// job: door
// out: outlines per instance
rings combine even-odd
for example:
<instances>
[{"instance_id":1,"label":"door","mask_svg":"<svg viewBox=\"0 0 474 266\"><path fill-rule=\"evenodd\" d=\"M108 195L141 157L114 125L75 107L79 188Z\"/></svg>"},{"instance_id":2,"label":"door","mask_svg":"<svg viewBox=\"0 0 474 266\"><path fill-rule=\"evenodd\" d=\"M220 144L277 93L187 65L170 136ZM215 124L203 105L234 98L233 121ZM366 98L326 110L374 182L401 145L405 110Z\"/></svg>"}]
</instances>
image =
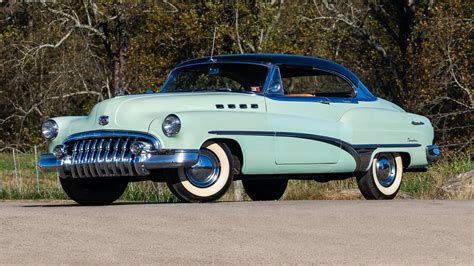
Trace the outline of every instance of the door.
<instances>
[{"instance_id":1,"label":"door","mask_svg":"<svg viewBox=\"0 0 474 266\"><path fill-rule=\"evenodd\" d=\"M340 149L337 143L332 139L338 139L340 135L339 123L335 121L333 111L332 113L330 104L323 103L324 99L309 99L301 97L266 97L268 126L275 132L274 142L275 152L275 160L276 164L334 164L338 162L340 153Z\"/></svg>"},{"instance_id":2,"label":"door","mask_svg":"<svg viewBox=\"0 0 474 266\"><path fill-rule=\"evenodd\" d=\"M353 88L340 78L344 84L340 82L334 74L312 68L293 66L281 66L275 72L266 98L267 114L267 120L270 130L274 131L275 162L279 165L304 164L336 164L339 160L341 149L341 138L342 127L333 110L333 105L330 99L337 97L347 97L353 93Z\"/></svg>"}]
</instances>

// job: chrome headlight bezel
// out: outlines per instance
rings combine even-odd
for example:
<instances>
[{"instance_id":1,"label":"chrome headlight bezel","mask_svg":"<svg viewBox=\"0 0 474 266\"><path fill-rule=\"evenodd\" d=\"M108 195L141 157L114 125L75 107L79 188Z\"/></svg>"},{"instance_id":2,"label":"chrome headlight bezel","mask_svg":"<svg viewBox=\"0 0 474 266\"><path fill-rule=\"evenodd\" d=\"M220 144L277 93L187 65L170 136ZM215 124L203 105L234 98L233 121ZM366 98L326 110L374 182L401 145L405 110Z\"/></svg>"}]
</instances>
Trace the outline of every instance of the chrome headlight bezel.
<instances>
[{"instance_id":1,"label":"chrome headlight bezel","mask_svg":"<svg viewBox=\"0 0 474 266\"><path fill-rule=\"evenodd\" d=\"M180 132L181 128L181 121L178 116L174 114L169 114L164 120L162 124L162 129L164 134L169 137L176 135Z\"/></svg>"},{"instance_id":2,"label":"chrome headlight bezel","mask_svg":"<svg viewBox=\"0 0 474 266\"><path fill-rule=\"evenodd\" d=\"M43 137L47 139L47 140L51 140L55 138L58 135L59 127L56 121L52 120L53 119L48 119L43 123L41 128Z\"/></svg>"}]
</instances>

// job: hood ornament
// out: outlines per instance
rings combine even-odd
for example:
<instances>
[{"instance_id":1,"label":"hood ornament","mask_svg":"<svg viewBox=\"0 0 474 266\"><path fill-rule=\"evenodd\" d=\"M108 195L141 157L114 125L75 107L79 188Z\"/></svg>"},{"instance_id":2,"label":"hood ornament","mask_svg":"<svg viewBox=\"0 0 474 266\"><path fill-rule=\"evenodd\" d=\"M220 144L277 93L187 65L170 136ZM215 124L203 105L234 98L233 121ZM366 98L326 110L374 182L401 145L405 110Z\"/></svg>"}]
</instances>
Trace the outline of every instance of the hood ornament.
<instances>
[{"instance_id":1,"label":"hood ornament","mask_svg":"<svg viewBox=\"0 0 474 266\"><path fill-rule=\"evenodd\" d=\"M109 122L109 116L103 115L99 117L98 121L99 125L104 126L108 124Z\"/></svg>"}]
</instances>

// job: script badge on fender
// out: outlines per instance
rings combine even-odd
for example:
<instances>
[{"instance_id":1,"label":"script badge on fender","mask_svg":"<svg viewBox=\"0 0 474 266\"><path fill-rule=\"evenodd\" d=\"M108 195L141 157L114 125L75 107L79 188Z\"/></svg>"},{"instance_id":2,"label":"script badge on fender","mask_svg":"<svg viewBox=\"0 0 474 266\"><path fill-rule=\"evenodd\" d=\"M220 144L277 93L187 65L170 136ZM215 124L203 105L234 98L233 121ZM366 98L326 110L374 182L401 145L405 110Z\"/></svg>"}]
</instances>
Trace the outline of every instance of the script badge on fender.
<instances>
[{"instance_id":1,"label":"script badge on fender","mask_svg":"<svg viewBox=\"0 0 474 266\"><path fill-rule=\"evenodd\" d=\"M99 125L104 126L108 124L109 122L109 116L106 116L104 115L99 117L99 122L98 120Z\"/></svg>"}]
</instances>

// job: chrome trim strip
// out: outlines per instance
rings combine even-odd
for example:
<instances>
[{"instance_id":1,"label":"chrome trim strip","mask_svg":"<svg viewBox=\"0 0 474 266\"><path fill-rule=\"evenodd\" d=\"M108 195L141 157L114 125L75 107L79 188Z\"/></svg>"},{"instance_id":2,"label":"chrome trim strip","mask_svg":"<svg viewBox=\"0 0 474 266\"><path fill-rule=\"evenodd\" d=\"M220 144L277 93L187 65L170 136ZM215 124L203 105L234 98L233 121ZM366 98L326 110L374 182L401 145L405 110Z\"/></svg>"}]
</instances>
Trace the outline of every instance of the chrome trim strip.
<instances>
[{"instance_id":1,"label":"chrome trim strip","mask_svg":"<svg viewBox=\"0 0 474 266\"><path fill-rule=\"evenodd\" d=\"M323 71L331 71L338 74L342 77L349 80L351 84L355 87L357 100L367 102L376 101L377 99L366 87L355 74L345 67L334 62L318 58L292 55L276 54L240 54L238 55L230 55L214 56L213 59L220 63L224 62L235 63L247 63L251 62L256 63L264 63L274 68L280 65L297 66L313 68ZM165 86L173 77L173 71L182 67L191 66L201 64L209 63L209 57L206 57L189 60L179 64L172 70L165 81ZM267 82L273 74L273 71L267 76ZM266 91L267 85L269 83L266 82L262 91ZM261 92L256 95L263 95Z\"/></svg>"},{"instance_id":2,"label":"chrome trim strip","mask_svg":"<svg viewBox=\"0 0 474 266\"><path fill-rule=\"evenodd\" d=\"M139 163L140 166L150 170L151 169L174 168L194 166L198 162L199 156L199 150L182 150L174 153L153 155L143 160L145 161Z\"/></svg>"},{"instance_id":3,"label":"chrome trim strip","mask_svg":"<svg viewBox=\"0 0 474 266\"><path fill-rule=\"evenodd\" d=\"M298 102L318 102L337 103L358 104L359 100L355 98L340 97L333 97L311 96L290 96L276 95L268 94L266 97L269 99L277 101Z\"/></svg>"},{"instance_id":4,"label":"chrome trim strip","mask_svg":"<svg viewBox=\"0 0 474 266\"><path fill-rule=\"evenodd\" d=\"M94 163L95 161L95 156L96 148L98 140L96 139L95 139L92 144L90 157L89 162L89 170L92 176L97 176L96 172L94 171L95 167Z\"/></svg>"},{"instance_id":5,"label":"chrome trim strip","mask_svg":"<svg viewBox=\"0 0 474 266\"><path fill-rule=\"evenodd\" d=\"M409 143L411 144L351 144L342 140L325 136L304 133L286 132L260 131L209 131L208 134L223 135L235 135L258 136L267 136L280 137L299 138L323 142L337 147L349 153L354 159L356 163L356 172L364 171L368 168L373 151L378 148L411 148L420 147L422 144Z\"/></svg>"},{"instance_id":6,"label":"chrome trim strip","mask_svg":"<svg viewBox=\"0 0 474 266\"><path fill-rule=\"evenodd\" d=\"M237 62L229 62L223 61L225 62L218 62L218 64L233 64L250 65L261 66L267 68L268 72L263 86L261 92L258 93L248 92L250 94L260 95L263 96L270 79L272 75L270 75L272 72L275 66L268 64L253 62L247 62L243 61ZM207 65L212 64L208 61L204 62L202 62L190 64L183 65L179 64L169 72L169 74L164 83L161 87L159 92L157 93L171 93L169 92L165 92L164 89L167 88L169 83L171 82L175 75L177 71L183 68L191 67L192 66Z\"/></svg>"},{"instance_id":7,"label":"chrome trim strip","mask_svg":"<svg viewBox=\"0 0 474 266\"><path fill-rule=\"evenodd\" d=\"M105 139L101 139L98 145L98 151L96 157L96 159L94 165L96 169L97 173L98 176L102 176L103 174L100 163L102 162L102 155L103 145L105 141Z\"/></svg>"},{"instance_id":8,"label":"chrome trim strip","mask_svg":"<svg viewBox=\"0 0 474 266\"><path fill-rule=\"evenodd\" d=\"M104 175L106 176L110 176L110 173L108 167L109 161L108 157L109 158L110 147L113 139L108 139L107 142L104 154L104 163L102 163L102 168L104 171Z\"/></svg>"},{"instance_id":9,"label":"chrome trim strip","mask_svg":"<svg viewBox=\"0 0 474 266\"><path fill-rule=\"evenodd\" d=\"M113 172L113 175L117 175L118 174L118 170L116 166L117 162L117 155L120 142L121 138L117 139L115 144L113 150L111 157L111 162L112 166L111 168Z\"/></svg>"},{"instance_id":10,"label":"chrome trim strip","mask_svg":"<svg viewBox=\"0 0 474 266\"><path fill-rule=\"evenodd\" d=\"M153 144L155 150L159 150L161 146L160 142L154 137L148 134L139 132L127 131L114 131L100 130L95 131L91 131L74 134L65 139L64 142L65 143L78 140L94 138L123 138L127 137L132 138L143 138L149 141Z\"/></svg>"},{"instance_id":11,"label":"chrome trim strip","mask_svg":"<svg viewBox=\"0 0 474 266\"><path fill-rule=\"evenodd\" d=\"M129 172L128 173L129 175L133 175L134 173L133 169L132 168L132 158L133 154L130 152L128 152L127 157L125 161L125 164ZM133 142L134 141L130 142L133 143Z\"/></svg>"},{"instance_id":12,"label":"chrome trim strip","mask_svg":"<svg viewBox=\"0 0 474 266\"><path fill-rule=\"evenodd\" d=\"M423 145L416 143L403 143L401 144L356 144L352 145L354 148L359 149L367 149L386 148L407 148L420 147Z\"/></svg>"},{"instance_id":13,"label":"chrome trim strip","mask_svg":"<svg viewBox=\"0 0 474 266\"><path fill-rule=\"evenodd\" d=\"M85 164L88 162L90 151L90 146L92 142L92 140L88 140L86 145L85 147L85 151L83 163L83 169L86 177L87 176L92 176L90 172L87 170L89 169L88 164Z\"/></svg>"},{"instance_id":14,"label":"chrome trim strip","mask_svg":"<svg viewBox=\"0 0 474 266\"><path fill-rule=\"evenodd\" d=\"M72 157L71 159L73 164L77 163L76 162L77 151L78 145L80 143L76 142L73 147ZM76 168L75 167L71 167L71 171L73 178L79 177L78 176L78 175L76 171Z\"/></svg>"},{"instance_id":15,"label":"chrome trim strip","mask_svg":"<svg viewBox=\"0 0 474 266\"><path fill-rule=\"evenodd\" d=\"M125 175L126 173L124 161L126 149L126 146L128 142L128 139L126 139L122 145L122 152L120 158L118 158L118 162L120 170L122 175Z\"/></svg>"},{"instance_id":16,"label":"chrome trim strip","mask_svg":"<svg viewBox=\"0 0 474 266\"><path fill-rule=\"evenodd\" d=\"M77 156L76 161L77 162L75 167L76 167L77 172L79 176L80 177L84 177L84 176L81 170L82 158L84 143L84 141L81 141L79 145L79 152Z\"/></svg>"}]
</instances>

